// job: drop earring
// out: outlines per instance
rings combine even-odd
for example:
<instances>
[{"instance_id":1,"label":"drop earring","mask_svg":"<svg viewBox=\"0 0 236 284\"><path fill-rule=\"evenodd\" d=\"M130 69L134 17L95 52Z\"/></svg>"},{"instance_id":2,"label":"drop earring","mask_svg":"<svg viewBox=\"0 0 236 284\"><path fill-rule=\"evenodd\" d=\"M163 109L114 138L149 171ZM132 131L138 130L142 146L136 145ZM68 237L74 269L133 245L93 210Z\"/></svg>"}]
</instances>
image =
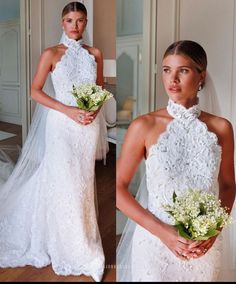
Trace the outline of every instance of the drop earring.
<instances>
[{"instance_id":1,"label":"drop earring","mask_svg":"<svg viewBox=\"0 0 236 284\"><path fill-rule=\"evenodd\" d=\"M203 90L202 89L202 82L200 82L198 90L199 91Z\"/></svg>"}]
</instances>

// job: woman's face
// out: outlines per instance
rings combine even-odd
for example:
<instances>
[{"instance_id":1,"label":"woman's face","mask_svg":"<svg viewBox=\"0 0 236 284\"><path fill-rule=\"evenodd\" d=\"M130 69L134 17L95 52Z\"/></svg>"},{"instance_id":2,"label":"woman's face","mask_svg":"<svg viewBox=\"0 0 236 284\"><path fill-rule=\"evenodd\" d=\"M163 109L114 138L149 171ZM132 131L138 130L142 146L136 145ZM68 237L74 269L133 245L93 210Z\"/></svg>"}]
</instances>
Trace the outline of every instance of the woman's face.
<instances>
[{"instance_id":1,"label":"woman's face","mask_svg":"<svg viewBox=\"0 0 236 284\"><path fill-rule=\"evenodd\" d=\"M82 35L86 27L87 23L87 19L86 15L82 12L81 11L77 11L75 12L70 12L63 17L62 22L62 26L64 30L68 37L73 39L78 40L82 38Z\"/></svg>"},{"instance_id":2,"label":"woman's face","mask_svg":"<svg viewBox=\"0 0 236 284\"><path fill-rule=\"evenodd\" d=\"M165 89L169 97L173 100L177 102L191 101L196 99L197 94L199 87L204 80L206 75L206 71L199 72L194 64L191 59L182 55L169 55L163 59L162 76Z\"/></svg>"}]
</instances>

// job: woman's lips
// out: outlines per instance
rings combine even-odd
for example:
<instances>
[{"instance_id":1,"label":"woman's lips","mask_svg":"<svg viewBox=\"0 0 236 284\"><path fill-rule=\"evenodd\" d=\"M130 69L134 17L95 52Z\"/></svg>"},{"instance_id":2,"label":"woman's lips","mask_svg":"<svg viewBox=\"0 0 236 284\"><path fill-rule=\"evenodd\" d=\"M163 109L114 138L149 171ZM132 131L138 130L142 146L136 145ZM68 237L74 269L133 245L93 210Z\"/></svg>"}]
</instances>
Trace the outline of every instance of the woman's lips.
<instances>
[{"instance_id":1,"label":"woman's lips","mask_svg":"<svg viewBox=\"0 0 236 284\"><path fill-rule=\"evenodd\" d=\"M175 87L170 87L169 90L170 92L177 93L181 91L181 88Z\"/></svg>"}]
</instances>

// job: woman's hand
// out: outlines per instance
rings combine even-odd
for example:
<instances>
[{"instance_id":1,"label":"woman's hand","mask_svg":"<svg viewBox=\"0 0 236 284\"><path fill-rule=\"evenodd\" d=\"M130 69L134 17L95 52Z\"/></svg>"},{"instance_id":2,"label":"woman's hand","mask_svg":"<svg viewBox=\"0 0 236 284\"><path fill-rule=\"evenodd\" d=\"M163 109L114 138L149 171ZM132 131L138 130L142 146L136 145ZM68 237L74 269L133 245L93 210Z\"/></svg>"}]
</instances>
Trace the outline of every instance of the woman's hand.
<instances>
[{"instance_id":1,"label":"woman's hand","mask_svg":"<svg viewBox=\"0 0 236 284\"><path fill-rule=\"evenodd\" d=\"M163 229L162 234L158 236L163 243L174 253L176 257L180 258L182 260L188 260L192 258L196 258L201 256L202 255L205 248L206 247L201 247L202 242L201 241L197 241L187 240L180 236L179 235L177 231L173 226L166 224L163 223L162 227Z\"/></svg>"},{"instance_id":2,"label":"woman's hand","mask_svg":"<svg viewBox=\"0 0 236 284\"><path fill-rule=\"evenodd\" d=\"M216 240L217 236L213 236L215 237L212 237L205 241L200 241L196 248L194 249L198 248L196 249L199 249L200 253L199 252L198 257L205 255L208 251L213 245ZM191 245L189 246L190 248L191 250Z\"/></svg>"},{"instance_id":3,"label":"woman's hand","mask_svg":"<svg viewBox=\"0 0 236 284\"><path fill-rule=\"evenodd\" d=\"M99 111L94 112L90 112L82 110L76 107L70 106L66 106L66 107L63 112L63 113L76 122L83 125L87 125L92 123L96 117Z\"/></svg>"}]
</instances>

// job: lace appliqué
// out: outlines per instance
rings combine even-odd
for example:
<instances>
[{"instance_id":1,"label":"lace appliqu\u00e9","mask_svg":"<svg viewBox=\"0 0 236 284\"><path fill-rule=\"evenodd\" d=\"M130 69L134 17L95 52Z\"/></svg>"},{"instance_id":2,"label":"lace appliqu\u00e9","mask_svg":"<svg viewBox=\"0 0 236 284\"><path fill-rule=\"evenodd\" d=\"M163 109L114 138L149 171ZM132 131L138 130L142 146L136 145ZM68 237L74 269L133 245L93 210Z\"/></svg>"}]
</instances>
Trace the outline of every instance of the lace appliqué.
<instances>
[{"instance_id":1,"label":"lace appliqu\u00e9","mask_svg":"<svg viewBox=\"0 0 236 284\"><path fill-rule=\"evenodd\" d=\"M69 38L65 35L61 43L65 45L67 49L65 53L57 63L55 68L51 74L53 84L56 94L56 99L57 99L67 105L76 106L76 101L71 93L73 84L78 86L84 83L95 83L97 75L97 65L94 56L90 54L83 46L83 40L76 41Z\"/></svg>"}]
</instances>

